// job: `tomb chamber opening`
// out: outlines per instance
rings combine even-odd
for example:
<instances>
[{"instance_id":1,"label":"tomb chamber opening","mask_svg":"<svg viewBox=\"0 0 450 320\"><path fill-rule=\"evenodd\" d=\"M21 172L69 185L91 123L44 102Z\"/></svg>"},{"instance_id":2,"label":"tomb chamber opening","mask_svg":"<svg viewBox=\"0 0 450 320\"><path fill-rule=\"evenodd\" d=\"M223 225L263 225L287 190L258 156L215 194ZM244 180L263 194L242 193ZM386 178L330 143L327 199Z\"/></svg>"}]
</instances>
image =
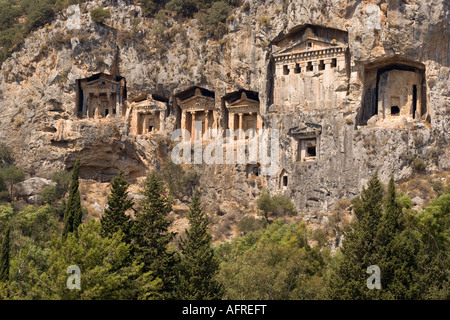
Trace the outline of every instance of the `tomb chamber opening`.
<instances>
[{"instance_id":1,"label":"tomb chamber opening","mask_svg":"<svg viewBox=\"0 0 450 320\"><path fill-rule=\"evenodd\" d=\"M362 100L362 104L358 112L356 119L356 125L367 125L370 119L374 119L370 123L381 123L384 121L394 121L398 119L405 119L409 121L416 120L424 120L428 114L426 99L426 88L425 67L423 64L398 58L393 58L385 61L372 63L365 66L364 73L364 87Z\"/></svg>"}]
</instances>

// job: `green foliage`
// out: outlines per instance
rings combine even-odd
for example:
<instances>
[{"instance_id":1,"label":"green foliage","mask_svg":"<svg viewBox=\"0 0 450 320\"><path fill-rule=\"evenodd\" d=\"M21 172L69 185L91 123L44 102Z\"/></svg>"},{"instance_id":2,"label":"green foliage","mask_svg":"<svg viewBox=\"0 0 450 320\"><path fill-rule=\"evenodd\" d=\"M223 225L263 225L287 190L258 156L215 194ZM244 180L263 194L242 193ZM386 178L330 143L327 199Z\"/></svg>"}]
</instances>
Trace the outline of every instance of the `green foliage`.
<instances>
[{"instance_id":1,"label":"green foliage","mask_svg":"<svg viewBox=\"0 0 450 320\"><path fill-rule=\"evenodd\" d=\"M3 206L5 205L0 205L0 231L6 230L9 224L10 220L13 215L14 211L12 206L11 205Z\"/></svg>"},{"instance_id":2,"label":"green foliage","mask_svg":"<svg viewBox=\"0 0 450 320\"><path fill-rule=\"evenodd\" d=\"M20 168L19 168L14 165L9 165L11 166L1 168L0 171L1 180L6 184L9 190L9 197L11 200L14 199L14 186L19 183L25 180L25 175L24 171Z\"/></svg>"},{"instance_id":3,"label":"green foliage","mask_svg":"<svg viewBox=\"0 0 450 320\"><path fill-rule=\"evenodd\" d=\"M72 174L72 180L70 185L69 194L68 200L66 204L66 209L64 215L64 220L63 239L70 233L75 232L76 234L79 225L81 224L82 214L81 202L79 190L79 177L80 163L80 159L78 159L75 164Z\"/></svg>"},{"instance_id":4,"label":"green foliage","mask_svg":"<svg viewBox=\"0 0 450 320\"><path fill-rule=\"evenodd\" d=\"M65 170L61 170L53 173L51 180L56 183L56 189L57 197L63 197L67 192L69 188L71 180L71 173Z\"/></svg>"},{"instance_id":5,"label":"green foliage","mask_svg":"<svg viewBox=\"0 0 450 320\"><path fill-rule=\"evenodd\" d=\"M10 264L10 227L8 227L3 237L0 248L0 283L5 282L9 280Z\"/></svg>"},{"instance_id":6,"label":"green foliage","mask_svg":"<svg viewBox=\"0 0 450 320\"><path fill-rule=\"evenodd\" d=\"M44 1L22 1L22 5L25 5L25 11L27 15L24 26L24 31L27 33L40 27L51 21L54 15L53 6L55 1L46 0L48 1Z\"/></svg>"},{"instance_id":7,"label":"green foliage","mask_svg":"<svg viewBox=\"0 0 450 320\"><path fill-rule=\"evenodd\" d=\"M166 9L172 11L173 11L180 15L184 17L193 17L193 14L198 11L198 1L194 0L170 0L166 5Z\"/></svg>"},{"instance_id":8,"label":"green foliage","mask_svg":"<svg viewBox=\"0 0 450 320\"><path fill-rule=\"evenodd\" d=\"M448 246L450 239L450 195L443 195L433 201L425 210L418 212L411 210L411 202L409 197L396 192L392 177L384 201L380 198L382 187L373 177L369 183L367 190L363 189L361 197L354 201L354 209L358 219L351 227L346 234L341 253L337 257L329 275L328 288L328 297L336 299L448 299L450 295L450 286L448 268L450 260L448 252ZM381 273L381 290L368 290L365 282L368 276L365 272L369 265L376 265L380 267ZM380 215L380 203L383 214Z\"/></svg>"},{"instance_id":9,"label":"green foliage","mask_svg":"<svg viewBox=\"0 0 450 320\"><path fill-rule=\"evenodd\" d=\"M397 200L399 205L403 208L407 209L411 209L412 207L412 201L409 195L405 194L399 193Z\"/></svg>"},{"instance_id":10,"label":"green foliage","mask_svg":"<svg viewBox=\"0 0 450 320\"><path fill-rule=\"evenodd\" d=\"M161 178L154 171L146 178L145 188L141 193L146 197L139 202L142 209L137 213L132 228L132 234L134 242L136 246L136 257L138 261L143 263L145 272L151 271L153 275L163 280L160 297L168 298L173 291L175 276L174 270L175 258L173 253L169 251L169 244L174 238L175 234L167 231L171 224L166 218L171 211L172 207L172 201L164 184Z\"/></svg>"},{"instance_id":11,"label":"green foliage","mask_svg":"<svg viewBox=\"0 0 450 320\"><path fill-rule=\"evenodd\" d=\"M57 189L55 186L48 186L44 188L43 188L41 192L41 197L40 195L41 201L45 204L52 204L58 200Z\"/></svg>"},{"instance_id":12,"label":"green foliage","mask_svg":"<svg viewBox=\"0 0 450 320\"><path fill-rule=\"evenodd\" d=\"M424 173L426 169L427 166L424 160L420 158L414 158L412 165L414 172L419 173Z\"/></svg>"},{"instance_id":13,"label":"green foliage","mask_svg":"<svg viewBox=\"0 0 450 320\"><path fill-rule=\"evenodd\" d=\"M143 0L141 3L142 8L142 12L145 17L149 17L154 15L157 7L153 0Z\"/></svg>"},{"instance_id":14,"label":"green foliage","mask_svg":"<svg viewBox=\"0 0 450 320\"><path fill-rule=\"evenodd\" d=\"M433 183L433 190L438 193L439 193L443 190L443 186L442 182L438 181L437 181Z\"/></svg>"},{"instance_id":15,"label":"green foliage","mask_svg":"<svg viewBox=\"0 0 450 320\"><path fill-rule=\"evenodd\" d=\"M353 201L354 211L358 220L345 232L345 239L341 249L342 257L337 264L330 277L328 294L331 299L367 299L376 298L378 290L368 290L366 286L366 271L368 266L377 264L380 260L377 260L375 243L382 212L383 189L376 172L369 181L367 187L363 189L360 196Z\"/></svg>"},{"instance_id":16,"label":"green foliage","mask_svg":"<svg viewBox=\"0 0 450 320\"><path fill-rule=\"evenodd\" d=\"M181 165L176 164L169 160L163 165L163 169L160 175L160 178L165 181L172 196L176 198L181 200L186 197L186 198L191 197L195 188L199 183L200 175L193 169L184 170Z\"/></svg>"},{"instance_id":17,"label":"green foliage","mask_svg":"<svg viewBox=\"0 0 450 320\"><path fill-rule=\"evenodd\" d=\"M224 1L217 1L219 2L214 2L211 6L206 12L199 15L199 20L203 31L207 37L213 37L217 39L221 38L226 31L226 27L224 23L230 13L232 8Z\"/></svg>"},{"instance_id":18,"label":"green foliage","mask_svg":"<svg viewBox=\"0 0 450 320\"><path fill-rule=\"evenodd\" d=\"M97 8L91 10L90 13L91 18L94 22L98 23L102 23L107 19L111 18L111 14L110 11L105 9L101 7L97 7Z\"/></svg>"},{"instance_id":19,"label":"green foliage","mask_svg":"<svg viewBox=\"0 0 450 320\"><path fill-rule=\"evenodd\" d=\"M133 201L128 198L128 190L129 184L125 179L121 170L118 175L113 180L111 184L111 193L108 197L108 207L105 211L101 219L102 233L103 236L110 236L119 231L120 230L124 233L126 241L130 241L130 217L125 213L133 207Z\"/></svg>"},{"instance_id":20,"label":"green foliage","mask_svg":"<svg viewBox=\"0 0 450 320\"><path fill-rule=\"evenodd\" d=\"M245 234L245 233L257 231L264 228L267 224L265 220L256 218L251 216L246 216L240 220L238 224L238 227L241 232Z\"/></svg>"},{"instance_id":21,"label":"green foliage","mask_svg":"<svg viewBox=\"0 0 450 320\"><path fill-rule=\"evenodd\" d=\"M295 215L295 207L291 200L287 196L283 195L276 195L271 197L267 191L268 190L263 190L263 191L257 201L258 207L262 212L263 216L268 220L269 214L270 216L279 217L284 215L288 215L290 216Z\"/></svg>"},{"instance_id":22,"label":"green foliage","mask_svg":"<svg viewBox=\"0 0 450 320\"><path fill-rule=\"evenodd\" d=\"M448 183L445 187L443 191L444 194L450 194L450 183Z\"/></svg>"},{"instance_id":23,"label":"green foliage","mask_svg":"<svg viewBox=\"0 0 450 320\"><path fill-rule=\"evenodd\" d=\"M219 265L214 253L212 246L211 236L208 231L208 217L205 212L201 209L200 198L196 191L193 197L189 212L187 216L190 225L190 229L186 231L186 238L181 241L181 256L179 281L177 281L177 298L184 300L213 300L220 299L223 293L223 289L220 283L216 279L216 275L219 269Z\"/></svg>"},{"instance_id":24,"label":"green foliage","mask_svg":"<svg viewBox=\"0 0 450 320\"><path fill-rule=\"evenodd\" d=\"M30 276L38 270L46 271L48 267L47 263L48 253L50 249L49 241L54 237L60 235L60 224L57 216L52 207L48 206L44 206L37 208L31 205L18 212L13 210L12 206L6 207L0 207L0 231L6 230L6 224L11 228L10 273L9 282L6 286L4 293L0 287L0 298L17 299L24 299L38 280Z\"/></svg>"},{"instance_id":25,"label":"green foliage","mask_svg":"<svg viewBox=\"0 0 450 320\"><path fill-rule=\"evenodd\" d=\"M52 241L51 250L48 255L48 266L42 271L36 270L32 278L39 279L27 294L28 297L36 299L62 299L66 300L81 299L85 300L100 299L130 299L145 298L150 292L159 288L160 280L152 277L150 273L142 273L142 265L134 261L130 263L131 255L131 249L129 245L123 242L123 235L119 232L110 237L105 238L100 235L101 227L100 223L91 219L87 224L80 226L77 238L73 232L64 240L56 238ZM81 273L81 290L68 290L66 284L68 276L65 270L72 265L79 266Z\"/></svg>"},{"instance_id":26,"label":"green foliage","mask_svg":"<svg viewBox=\"0 0 450 320\"><path fill-rule=\"evenodd\" d=\"M8 167L9 166L13 165L15 161L14 161L12 149L9 147L4 143L0 143L0 168Z\"/></svg>"},{"instance_id":27,"label":"green foliage","mask_svg":"<svg viewBox=\"0 0 450 320\"><path fill-rule=\"evenodd\" d=\"M296 224L285 224L277 219L273 224L269 225L267 229L249 233L245 236L236 239L229 243L220 244L216 251L221 262L219 274L219 278L225 288L224 299L250 300L309 299L319 299L323 298L324 276L326 266L330 258L330 253L328 249L319 246L313 247L309 246L310 232L304 223Z\"/></svg>"}]
</instances>

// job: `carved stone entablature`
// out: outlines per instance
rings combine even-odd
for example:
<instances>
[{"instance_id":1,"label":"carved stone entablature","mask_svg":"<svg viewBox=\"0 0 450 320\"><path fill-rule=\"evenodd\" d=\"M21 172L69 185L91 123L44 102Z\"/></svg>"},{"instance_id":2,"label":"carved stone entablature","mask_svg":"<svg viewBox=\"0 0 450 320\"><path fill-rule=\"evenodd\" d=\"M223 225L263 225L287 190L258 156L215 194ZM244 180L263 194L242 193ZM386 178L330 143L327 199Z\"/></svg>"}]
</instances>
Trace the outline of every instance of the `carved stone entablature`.
<instances>
[{"instance_id":1,"label":"carved stone entablature","mask_svg":"<svg viewBox=\"0 0 450 320\"><path fill-rule=\"evenodd\" d=\"M284 51L278 54L274 55L274 60L277 62L292 62L305 61L332 58L345 55L345 48L341 47L332 47L334 48L323 49L311 51L303 52L299 52L293 53L291 52L283 53Z\"/></svg>"},{"instance_id":2,"label":"carved stone entablature","mask_svg":"<svg viewBox=\"0 0 450 320\"><path fill-rule=\"evenodd\" d=\"M162 111L166 111L167 107L167 104L161 101L155 100L151 94L150 94L143 100L136 101L131 104L131 106L135 108L137 112L149 112Z\"/></svg>"},{"instance_id":3,"label":"carved stone entablature","mask_svg":"<svg viewBox=\"0 0 450 320\"><path fill-rule=\"evenodd\" d=\"M295 138L305 139L306 138L311 138L319 136L322 132L322 126L317 124L309 123L305 123L296 127L290 128L289 131L289 135L293 136Z\"/></svg>"},{"instance_id":4,"label":"carved stone entablature","mask_svg":"<svg viewBox=\"0 0 450 320\"><path fill-rule=\"evenodd\" d=\"M228 110L233 113L251 113L255 112L255 113L259 112L259 103L258 101L247 98L246 92L242 92L241 97L240 99L232 103L228 104L227 105Z\"/></svg>"},{"instance_id":5,"label":"carved stone entablature","mask_svg":"<svg viewBox=\"0 0 450 320\"><path fill-rule=\"evenodd\" d=\"M195 95L185 100L180 100L182 99L177 98L177 102L181 109L185 111L197 111L214 110L215 108L215 102L214 98L202 95L201 91L198 87L195 91Z\"/></svg>"}]
</instances>

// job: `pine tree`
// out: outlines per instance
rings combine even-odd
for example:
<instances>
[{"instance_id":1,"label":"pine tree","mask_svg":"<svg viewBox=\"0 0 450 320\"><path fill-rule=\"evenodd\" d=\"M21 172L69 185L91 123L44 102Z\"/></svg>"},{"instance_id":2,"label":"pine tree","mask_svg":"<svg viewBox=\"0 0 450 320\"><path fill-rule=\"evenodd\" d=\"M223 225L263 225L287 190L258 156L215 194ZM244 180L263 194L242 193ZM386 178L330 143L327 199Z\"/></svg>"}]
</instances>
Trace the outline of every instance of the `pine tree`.
<instances>
[{"instance_id":1,"label":"pine tree","mask_svg":"<svg viewBox=\"0 0 450 320\"><path fill-rule=\"evenodd\" d=\"M6 282L9 280L10 258L10 227L8 227L6 232L3 238L2 243L0 249L0 282Z\"/></svg>"},{"instance_id":2,"label":"pine tree","mask_svg":"<svg viewBox=\"0 0 450 320\"><path fill-rule=\"evenodd\" d=\"M69 189L69 195L64 216L64 221L63 238L65 238L69 232L74 232L76 235L78 227L81 223L82 215L81 203L79 189L79 180L80 160L78 159L75 164L72 174L72 180Z\"/></svg>"},{"instance_id":3,"label":"pine tree","mask_svg":"<svg viewBox=\"0 0 450 320\"><path fill-rule=\"evenodd\" d=\"M102 233L103 236L110 236L121 229L125 236L127 243L130 239L130 217L125 213L133 207L133 201L128 198L128 190L129 184L125 179L121 170L118 175L113 180L111 184L111 193L108 197L108 207L105 211L101 219Z\"/></svg>"},{"instance_id":4,"label":"pine tree","mask_svg":"<svg viewBox=\"0 0 450 320\"><path fill-rule=\"evenodd\" d=\"M154 276L160 278L163 282L161 298L170 298L174 284L174 276L175 258L173 253L168 250L169 243L174 239L175 234L168 231L171 223L167 219L167 215L171 212L172 206L172 200L168 197L168 192L163 182L154 171L147 178L145 185L145 189L140 193L146 197L140 201L141 211L136 214L132 229L132 233L136 247L136 253L137 257L144 265L144 272L152 271Z\"/></svg>"},{"instance_id":5,"label":"pine tree","mask_svg":"<svg viewBox=\"0 0 450 320\"><path fill-rule=\"evenodd\" d=\"M208 225L208 217L205 212L201 209L200 198L196 191L193 197L188 216L190 225L190 229L186 231L186 238L181 243L181 250L182 254L180 270L180 280L177 290L178 294L178 298L185 300L211 300L220 299L223 294L223 289L221 285L215 278L219 269L219 265L214 253L212 246L212 238L207 229Z\"/></svg>"},{"instance_id":6,"label":"pine tree","mask_svg":"<svg viewBox=\"0 0 450 320\"><path fill-rule=\"evenodd\" d=\"M378 265L377 256L377 249L375 243L379 223L382 216L382 210L383 188L376 172L368 182L367 189L363 187L360 197L353 201L354 209L357 219L352 225L350 229L345 232L345 239L341 250L342 256L330 278L329 282L328 293L331 298L336 299L372 299L379 296L379 290L369 290L366 285L366 281L369 276L366 272L367 268L371 265Z\"/></svg>"}]
</instances>

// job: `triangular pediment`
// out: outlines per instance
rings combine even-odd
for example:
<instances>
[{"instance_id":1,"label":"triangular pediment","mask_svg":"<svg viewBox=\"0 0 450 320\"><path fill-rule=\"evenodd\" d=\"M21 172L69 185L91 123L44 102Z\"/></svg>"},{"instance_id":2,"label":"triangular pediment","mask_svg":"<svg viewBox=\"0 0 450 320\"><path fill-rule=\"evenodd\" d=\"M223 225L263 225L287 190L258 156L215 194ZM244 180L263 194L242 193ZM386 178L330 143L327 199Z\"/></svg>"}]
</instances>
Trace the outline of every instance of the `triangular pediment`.
<instances>
[{"instance_id":1,"label":"triangular pediment","mask_svg":"<svg viewBox=\"0 0 450 320\"><path fill-rule=\"evenodd\" d=\"M118 85L121 83L108 79L101 78L87 83L86 85L89 86L96 86L110 84Z\"/></svg>"},{"instance_id":2,"label":"triangular pediment","mask_svg":"<svg viewBox=\"0 0 450 320\"><path fill-rule=\"evenodd\" d=\"M278 52L277 51L277 55L281 55L293 53L298 53L302 52L318 50L334 46L334 44L330 41L321 40L313 38L307 38L305 39L300 41L292 44L283 49ZM312 43L312 47L308 47L308 43Z\"/></svg>"},{"instance_id":3,"label":"triangular pediment","mask_svg":"<svg viewBox=\"0 0 450 320\"><path fill-rule=\"evenodd\" d=\"M214 100L214 98L202 95L201 90L197 88L195 92L194 96L184 100L177 98L177 102L180 107L185 110L191 110L195 111L208 110L214 109L215 98Z\"/></svg>"},{"instance_id":4,"label":"triangular pediment","mask_svg":"<svg viewBox=\"0 0 450 320\"><path fill-rule=\"evenodd\" d=\"M242 92L241 98L235 101L228 106L231 107L239 107L252 106L257 107L259 106L259 102L256 100L249 99L245 93L246 92Z\"/></svg>"},{"instance_id":5,"label":"triangular pediment","mask_svg":"<svg viewBox=\"0 0 450 320\"><path fill-rule=\"evenodd\" d=\"M135 107L138 109L146 109L163 110L167 108L167 104L164 102L156 100L149 94L146 99L141 100L139 101L133 102Z\"/></svg>"},{"instance_id":6,"label":"triangular pediment","mask_svg":"<svg viewBox=\"0 0 450 320\"><path fill-rule=\"evenodd\" d=\"M292 136L298 136L302 137L317 136L321 134L322 130L322 126L317 124L309 123L301 123L297 126L289 129L289 134Z\"/></svg>"}]
</instances>

